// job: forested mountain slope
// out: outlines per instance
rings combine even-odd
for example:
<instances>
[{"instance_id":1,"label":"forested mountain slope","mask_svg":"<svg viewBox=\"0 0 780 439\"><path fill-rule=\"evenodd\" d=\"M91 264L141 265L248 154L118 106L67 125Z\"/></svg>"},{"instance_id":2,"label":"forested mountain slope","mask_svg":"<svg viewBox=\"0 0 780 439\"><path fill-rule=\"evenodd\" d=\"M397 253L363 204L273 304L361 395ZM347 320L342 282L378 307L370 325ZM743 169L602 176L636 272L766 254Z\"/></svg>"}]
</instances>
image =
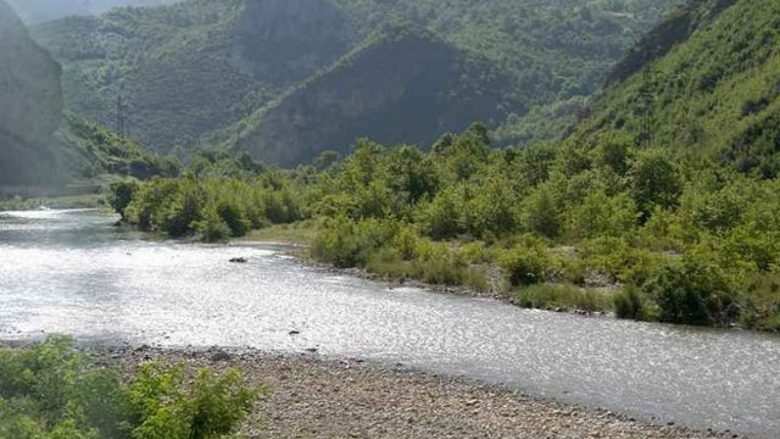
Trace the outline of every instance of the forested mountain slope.
<instances>
[{"instance_id":1,"label":"forested mountain slope","mask_svg":"<svg viewBox=\"0 0 780 439\"><path fill-rule=\"evenodd\" d=\"M237 146L272 164L288 166L309 162L325 150L335 150L343 154L348 152L357 137L367 137L386 144L400 143L412 139L426 146L443 132L461 129L475 120L495 121L503 115L498 109L521 105L504 96L501 92L511 86L510 78L502 75L486 60L467 54L419 29L401 28L386 31L350 54L330 69L303 84L257 115L259 123L253 124L251 119L244 124L252 127L243 131Z\"/></svg>"},{"instance_id":2,"label":"forested mountain slope","mask_svg":"<svg viewBox=\"0 0 780 439\"><path fill-rule=\"evenodd\" d=\"M476 3L464 0L383 2L368 0L188 0L180 4L158 8L116 10L99 17L69 18L35 27L35 36L64 66L65 105L75 113L108 124L113 121L118 94L124 95L131 134L160 151L187 151L204 142L235 140L237 131L255 132L271 125L280 132L295 122L267 109L295 105L296 90L307 89L343 67L346 54L375 53L372 60L386 59L401 77L437 80L440 70L423 71L404 62L407 56L387 44L375 44L372 51L364 52L389 28L407 27L427 30L437 41L443 58L453 53L472 71L483 69L470 80L485 80L472 88L488 90L493 84L506 81L495 107L482 106L478 112L462 107L450 111L493 122L502 139L524 141L556 135L560 124L548 124L546 118L523 120L527 110L541 106L569 109L561 119L568 122L587 96L597 89L609 69L638 36L680 0L572 1L492 0ZM446 124L412 127L389 124L383 129L396 134L388 139L424 144L436 128L451 128ZM330 97L321 102L310 98L304 113L307 121L326 121ZM364 115L369 124L326 140L353 142L356 136L377 132L370 126L373 115ZM318 146L298 142L290 157L310 157ZM302 137L312 137L331 128L317 125ZM252 151L279 150L285 145L257 146ZM455 105L470 105L468 96L460 104L454 95L447 101ZM445 114L434 114L430 121L452 118ZM384 103L368 103L364 108L377 108ZM373 68L367 62L352 67ZM394 83L401 89L412 84ZM388 49L387 56L374 51ZM356 78L367 73L354 71ZM261 113L275 120L262 119ZM402 107L413 114L414 108Z\"/></svg>"},{"instance_id":3,"label":"forested mountain slope","mask_svg":"<svg viewBox=\"0 0 780 439\"><path fill-rule=\"evenodd\" d=\"M743 172L754 172L763 177L775 177L780 171L780 60L780 3L760 0L698 0L658 29L670 28L672 23L685 23L690 37L675 45L669 45L664 40L670 33L651 32L641 46L668 47L668 53L662 54L640 48L629 56L614 73L615 82L593 108L592 113L582 124L575 136L590 136L606 131L624 131L634 136L640 144L669 148L684 154L701 151L709 154L717 160L730 163ZM623 82L618 81L622 76L629 76ZM638 73L626 75L632 70Z\"/></svg>"},{"instance_id":4,"label":"forested mountain slope","mask_svg":"<svg viewBox=\"0 0 780 439\"><path fill-rule=\"evenodd\" d=\"M291 83L301 80L333 62L351 48L355 38L349 21L338 8L326 1L276 0L263 1L229 0L221 1L191 0L181 4L152 9L119 9L99 17L70 18L36 27L36 36L65 66L64 84L67 107L77 114L108 124L113 124L117 98L121 93L125 98L127 124L132 135L159 151L169 151L178 146L188 149L205 133L232 123L260 107Z\"/></svg>"},{"instance_id":5,"label":"forested mountain slope","mask_svg":"<svg viewBox=\"0 0 780 439\"><path fill-rule=\"evenodd\" d=\"M30 37L25 27L9 5L0 0L0 185L16 184L35 179L37 174L45 171L52 160L48 147L52 139L52 135L59 125L63 106L60 85L61 68L51 57L47 51L36 44Z\"/></svg>"},{"instance_id":6,"label":"forested mountain slope","mask_svg":"<svg viewBox=\"0 0 780 439\"><path fill-rule=\"evenodd\" d=\"M544 1L532 0L495 0L476 2L468 0L401 0L389 2L380 0L337 0L356 16L358 22L372 28L389 21L408 21L429 28L459 49L485 56L512 79L511 86L503 91L522 105L504 110L510 115L498 131L498 141L521 143L558 136L584 104L583 98L591 95L599 89L605 75L633 43L675 6L684 2L673 0L649 1L645 0L597 1L563 0ZM528 110L548 112L543 119ZM560 119L561 123L549 124L549 116Z\"/></svg>"},{"instance_id":7,"label":"forested mountain slope","mask_svg":"<svg viewBox=\"0 0 780 439\"><path fill-rule=\"evenodd\" d=\"M90 15L102 13L116 7L149 7L172 3L180 0L7 0L24 22L32 24L45 22L73 15Z\"/></svg>"}]
</instances>

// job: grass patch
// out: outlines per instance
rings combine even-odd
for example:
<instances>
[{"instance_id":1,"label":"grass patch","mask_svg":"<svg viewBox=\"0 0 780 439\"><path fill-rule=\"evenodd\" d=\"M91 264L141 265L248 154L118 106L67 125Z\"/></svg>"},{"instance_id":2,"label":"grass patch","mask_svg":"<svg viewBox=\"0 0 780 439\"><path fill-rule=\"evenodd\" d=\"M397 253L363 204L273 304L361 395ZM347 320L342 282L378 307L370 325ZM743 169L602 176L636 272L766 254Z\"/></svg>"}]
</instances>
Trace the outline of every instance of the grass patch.
<instances>
[{"instance_id":1,"label":"grass patch","mask_svg":"<svg viewBox=\"0 0 780 439\"><path fill-rule=\"evenodd\" d=\"M311 219L289 224L279 224L252 231L242 239L247 241L291 243L305 245L310 245L315 239L321 229L321 225L319 221Z\"/></svg>"},{"instance_id":2,"label":"grass patch","mask_svg":"<svg viewBox=\"0 0 780 439\"><path fill-rule=\"evenodd\" d=\"M613 294L602 290L587 289L567 284L559 284L543 283L529 286L519 290L516 297L518 304L523 307L550 310L560 310L564 311L579 310L591 312L610 312L613 308Z\"/></svg>"}]
</instances>

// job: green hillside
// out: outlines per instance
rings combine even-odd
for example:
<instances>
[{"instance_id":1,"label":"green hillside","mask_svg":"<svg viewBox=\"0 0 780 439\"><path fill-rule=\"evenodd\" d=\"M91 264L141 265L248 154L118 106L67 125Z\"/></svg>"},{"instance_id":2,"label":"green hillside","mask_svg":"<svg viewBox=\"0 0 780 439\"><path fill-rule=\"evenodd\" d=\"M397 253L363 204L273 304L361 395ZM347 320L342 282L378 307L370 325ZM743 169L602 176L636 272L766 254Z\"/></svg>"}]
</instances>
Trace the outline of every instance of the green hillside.
<instances>
[{"instance_id":1,"label":"green hillside","mask_svg":"<svg viewBox=\"0 0 780 439\"><path fill-rule=\"evenodd\" d=\"M132 135L161 152L186 152L201 143L236 138L237 122L290 97L301 96L297 91L340 69L345 55L365 51L386 28L409 27L430 31L444 56L456 52L461 64L470 64L469 81L488 81L470 86L474 89L489 89L499 78L506 83L496 107L462 108L450 111L492 122L503 142L523 142L557 135L576 115L584 100L599 87L611 66L620 60L626 48L680 0L611 0L535 2L531 0L492 0L476 4L467 0L431 1L408 1L330 0L311 2L300 0L232 0L220 1L188 0L180 4L152 9L122 9L97 17L69 18L35 27L35 36L64 66L65 106L76 114L112 126L117 98L121 92L127 105L127 120ZM387 55L373 54L373 60L385 60L404 76L426 76L433 83L439 70L415 73L416 67L405 63L406 56L391 45L376 44L370 52L387 49ZM426 121L415 126L399 126L405 119L396 118L398 124L385 127L387 132L402 134L405 141L425 144L435 129ZM375 127L354 125L356 129L331 139L352 141L362 133L375 134ZM319 147L296 141L294 157L310 157L314 154L304 149ZM270 125L255 114L246 127L253 132ZM562 114L558 123L539 116L539 110L524 118L528 110L543 107L542 114ZM307 115L307 121L328 120L326 114ZM451 114L434 114L430 120L452 120ZM314 101L308 111L321 112L326 109ZM277 145L255 147L253 151L280 149ZM329 131L330 127L313 126L314 133ZM466 107L468 98L460 105L453 95L449 102ZM365 115L369 125L376 115ZM366 103L366 109L381 105ZM358 67L372 68L368 62Z\"/></svg>"},{"instance_id":2,"label":"green hillside","mask_svg":"<svg viewBox=\"0 0 780 439\"><path fill-rule=\"evenodd\" d=\"M500 141L518 143L558 137L567 124L576 119L563 116L560 123L549 124L549 120L540 121L533 112L526 117L526 111L542 107L538 111L560 115L561 107L568 107L580 97L590 96L600 88L606 74L632 44L676 5L683 3L675 0L593 0L589 1L569 0L542 1L530 0L496 0L477 2L466 0L401 0L390 2L378 0L337 0L356 15L358 22L372 28L392 20L407 20L430 29L456 47L485 57L513 80L504 92L511 95L520 103L517 107L506 109L509 116L498 131Z\"/></svg>"},{"instance_id":3,"label":"green hillside","mask_svg":"<svg viewBox=\"0 0 780 439\"><path fill-rule=\"evenodd\" d=\"M204 134L234 122L261 106L291 83L301 80L334 61L350 49L354 38L348 21L337 8L326 1L314 5L278 0L264 2L191 0L181 4L152 9L119 9L98 17L73 17L36 27L36 38L64 64L63 81L67 108L77 114L110 126L114 125L117 98L121 93L125 98L127 126L131 134L158 151L169 152L178 146L190 150Z\"/></svg>"},{"instance_id":4,"label":"green hillside","mask_svg":"<svg viewBox=\"0 0 780 439\"><path fill-rule=\"evenodd\" d=\"M172 3L179 0L56 0L6 0L12 6L25 23L34 24L53 20L73 15L89 15L102 13L116 7L149 7Z\"/></svg>"},{"instance_id":5,"label":"green hillside","mask_svg":"<svg viewBox=\"0 0 780 439\"><path fill-rule=\"evenodd\" d=\"M197 235L207 240L219 240L273 224L299 222L293 226L278 226L262 236L293 236L309 241L311 258L345 268L360 268L389 278L410 279L499 295L520 306L585 313L613 312L621 318L780 331L780 183L776 169L780 153L778 35L780 27L780 5L762 0L699 0L678 11L645 38L613 72L608 88L566 140L497 150L485 125L477 124L459 134L444 134L425 152L407 145L383 145L364 139L341 162L329 154L292 171L265 170L250 178L238 165L191 166L186 178L154 181L137 187L123 213L129 222L174 236ZM309 131L310 102L347 101L361 103L365 90L384 93L377 84L392 84L397 75L391 65L381 65L389 76L373 83L360 76L360 63L371 56L372 44L283 99L266 114L290 113L291 130ZM446 43L411 33L400 39L376 43L394 47L412 44L416 51ZM345 120L344 106L325 105L339 117L321 122L326 125ZM457 65L462 52L455 51L441 65ZM255 137L242 137L240 143L257 144L264 130ZM440 68L402 57L428 71ZM285 160L295 149L273 152ZM378 111L376 121L393 120Z\"/></svg>"},{"instance_id":6,"label":"green hillside","mask_svg":"<svg viewBox=\"0 0 780 439\"><path fill-rule=\"evenodd\" d=\"M388 144L414 140L423 145L430 143L443 132L463 130L474 120L496 121L505 116L500 109L520 106L502 93L511 86L510 78L501 75L486 59L464 53L422 30L409 28L394 28L375 36L329 69L302 84L242 124L249 127L242 131L237 147L247 151L271 164L289 166L309 162L325 150L348 153L356 138L365 137Z\"/></svg>"},{"instance_id":7,"label":"green hillside","mask_svg":"<svg viewBox=\"0 0 780 439\"><path fill-rule=\"evenodd\" d=\"M641 143L670 149L682 155L701 152L715 160L731 164L741 172L754 173L763 177L775 177L780 169L777 153L780 149L780 12L780 3L758 0L705 0L692 3L687 9L676 14L663 28L666 32L652 32L642 43L636 53L647 54L643 57L632 53L614 72L615 83L595 105L576 136L588 136L607 130L627 132ZM672 25L677 26L682 37L686 33L691 36L680 45L667 42ZM644 50L642 46L665 48L665 54Z\"/></svg>"}]
</instances>

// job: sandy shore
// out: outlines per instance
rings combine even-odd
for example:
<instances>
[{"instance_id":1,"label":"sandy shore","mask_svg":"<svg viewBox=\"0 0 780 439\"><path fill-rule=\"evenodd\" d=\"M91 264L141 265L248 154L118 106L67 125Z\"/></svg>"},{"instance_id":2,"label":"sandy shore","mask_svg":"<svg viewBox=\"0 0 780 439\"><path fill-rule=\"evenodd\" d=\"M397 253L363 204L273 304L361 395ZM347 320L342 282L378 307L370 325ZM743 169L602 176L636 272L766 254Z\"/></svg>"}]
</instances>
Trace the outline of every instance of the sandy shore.
<instances>
[{"instance_id":1,"label":"sandy shore","mask_svg":"<svg viewBox=\"0 0 780 439\"><path fill-rule=\"evenodd\" d=\"M87 350L97 364L117 366L128 372L143 361L184 362L193 366L210 366L218 369L234 366L242 368L250 385L267 385L268 395L256 408L243 429L250 438L488 438L568 439L593 438L611 439L732 438L737 436L729 432L698 432L672 425L653 425L602 410L589 409L540 400L503 389L466 380L428 374L392 366L369 364L356 360L324 360L315 355L275 355L249 349L234 350L213 348L209 350L144 348L91 348Z\"/></svg>"}]
</instances>

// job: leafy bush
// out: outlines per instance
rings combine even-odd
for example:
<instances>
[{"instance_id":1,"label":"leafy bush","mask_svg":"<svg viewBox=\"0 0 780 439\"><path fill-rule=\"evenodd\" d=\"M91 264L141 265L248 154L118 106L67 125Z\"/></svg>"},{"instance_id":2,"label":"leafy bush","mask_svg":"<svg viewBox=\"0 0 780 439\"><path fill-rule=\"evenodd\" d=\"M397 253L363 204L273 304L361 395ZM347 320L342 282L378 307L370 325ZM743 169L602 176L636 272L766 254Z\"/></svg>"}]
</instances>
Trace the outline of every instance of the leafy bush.
<instances>
[{"instance_id":1,"label":"leafy bush","mask_svg":"<svg viewBox=\"0 0 780 439\"><path fill-rule=\"evenodd\" d=\"M682 262L674 262L660 268L658 273L642 286L642 290L656 302L660 312L659 319L665 322L703 325L732 323L735 319L738 307L735 301L736 295L728 281L718 267L709 262L686 257Z\"/></svg>"},{"instance_id":2,"label":"leafy bush","mask_svg":"<svg viewBox=\"0 0 780 439\"><path fill-rule=\"evenodd\" d=\"M200 369L190 383L183 366L169 367L156 363L143 364L126 384L115 370L90 368L86 358L74 349L72 340L54 335L44 342L25 349L0 349L0 437L29 439L216 439L229 437L243 420L261 394L260 390L245 388L241 372L230 370L220 375L209 369Z\"/></svg>"},{"instance_id":3,"label":"leafy bush","mask_svg":"<svg viewBox=\"0 0 780 439\"><path fill-rule=\"evenodd\" d=\"M109 204L117 213L121 215L122 219L126 219L125 214L125 209L129 206L132 201L136 191L139 189L139 183L135 180L126 179L114 182L110 185L109 189L108 200Z\"/></svg>"},{"instance_id":4,"label":"leafy bush","mask_svg":"<svg viewBox=\"0 0 780 439\"><path fill-rule=\"evenodd\" d=\"M536 284L544 281L549 268L551 267L551 261L546 249L542 241L530 236L525 236L522 241L513 247L512 249L501 251L498 257L498 264L505 272L511 285L515 286Z\"/></svg>"},{"instance_id":5,"label":"leafy bush","mask_svg":"<svg viewBox=\"0 0 780 439\"><path fill-rule=\"evenodd\" d=\"M227 240L231 236L235 236L229 226L215 209L211 208L206 210L203 215L203 218L193 223L194 228L199 234L204 242L218 242Z\"/></svg>"},{"instance_id":6,"label":"leafy bush","mask_svg":"<svg viewBox=\"0 0 780 439\"><path fill-rule=\"evenodd\" d=\"M645 301L636 287L629 287L614 296L614 305L616 316L623 319L644 320L649 319L649 312L646 307Z\"/></svg>"}]
</instances>

